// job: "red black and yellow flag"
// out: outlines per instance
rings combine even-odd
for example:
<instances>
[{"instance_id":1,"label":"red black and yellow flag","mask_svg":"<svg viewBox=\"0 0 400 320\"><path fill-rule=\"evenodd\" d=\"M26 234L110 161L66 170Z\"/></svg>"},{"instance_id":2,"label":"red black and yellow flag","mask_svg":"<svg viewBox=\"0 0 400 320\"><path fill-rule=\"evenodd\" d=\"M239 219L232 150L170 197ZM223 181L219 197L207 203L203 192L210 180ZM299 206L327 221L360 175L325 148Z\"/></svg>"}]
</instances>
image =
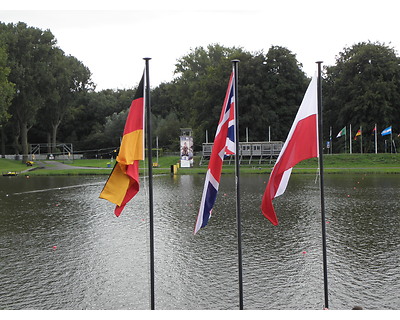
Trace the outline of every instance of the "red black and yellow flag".
<instances>
[{"instance_id":1,"label":"red black and yellow flag","mask_svg":"<svg viewBox=\"0 0 400 320\"><path fill-rule=\"evenodd\" d=\"M144 160L144 75L143 75L130 108L126 122L120 147L119 153L116 159L116 163L99 197L116 204L115 215L119 216L125 206L139 191L139 160Z\"/></svg>"},{"instance_id":2,"label":"red black and yellow flag","mask_svg":"<svg viewBox=\"0 0 400 320\"><path fill-rule=\"evenodd\" d=\"M354 140L357 140L357 137L360 136L361 136L362 132L361 131L361 127L357 132L354 138Z\"/></svg>"}]
</instances>

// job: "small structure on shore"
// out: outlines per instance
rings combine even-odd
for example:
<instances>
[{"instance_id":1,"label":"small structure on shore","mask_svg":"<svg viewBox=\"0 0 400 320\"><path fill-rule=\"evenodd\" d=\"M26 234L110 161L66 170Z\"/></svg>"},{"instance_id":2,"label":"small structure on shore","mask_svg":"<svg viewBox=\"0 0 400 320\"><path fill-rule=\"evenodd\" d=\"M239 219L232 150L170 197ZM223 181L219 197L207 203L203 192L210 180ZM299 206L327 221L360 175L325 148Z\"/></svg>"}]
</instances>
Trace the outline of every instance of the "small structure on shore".
<instances>
[{"instance_id":1,"label":"small structure on shore","mask_svg":"<svg viewBox=\"0 0 400 320\"><path fill-rule=\"evenodd\" d=\"M180 143L180 166L183 168L193 167L193 138L192 129L190 128L181 128Z\"/></svg>"},{"instance_id":2,"label":"small structure on shore","mask_svg":"<svg viewBox=\"0 0 400 320\"><path fill-rule=\"evenodd\" d=\"M264 141L262 142L239 142L239 163L254 164L270 163L274 163L280 152L283 146L283 141ZM204 165L208 164L211 154L213 143L203 143L202 148L202 156L199 164ZM227 164L234 163L234 156L228 156L223 160L229 162Z\"/></svg>"}]
</instances>

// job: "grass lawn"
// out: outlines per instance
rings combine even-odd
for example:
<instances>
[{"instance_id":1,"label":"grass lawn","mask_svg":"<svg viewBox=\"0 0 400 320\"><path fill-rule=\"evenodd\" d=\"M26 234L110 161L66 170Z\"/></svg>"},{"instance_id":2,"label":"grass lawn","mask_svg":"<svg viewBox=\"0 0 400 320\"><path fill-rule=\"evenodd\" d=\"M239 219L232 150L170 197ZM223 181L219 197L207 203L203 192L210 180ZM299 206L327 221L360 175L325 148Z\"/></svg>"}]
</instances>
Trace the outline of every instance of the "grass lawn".
<instances>
[{"instance_id":1,"label":"grass lawn","mask_svg":"<svg viewBox=\"0 0 400 320\"><path fill-rule=\"evenodd\" d=\"M323 155L325 173L355 173L359 172L376 173L400 173L400 154L336 154L332 155ZM43 169L31 171L25 174L34 175L90 175L99 174L108 175L114 165L115 161L111 162L110 159L81 159L83 160L66 161L65 164L81 167L88 167L86 169L50 170ZM153 174L169 174L171 166L179 162L178 156L159 157L158 166L153 168ZM5 173L11 171L20 172L29 168L19 160L0 159L0 172ZM313 158L301 162L293 169L293 173L315 173L318 166L318 158ZM264 164L260 165L256 164L243 164L240 168L240 173L269 173L272 168L272 164ZM200 158L195 156L195 168L179 168L178 174L204 174L207 170L207 166L198 167ZM223 173L235 173L235 168L234 164L223 166ZM141 174L147 174L147 161L140 161ZM90 168L104 168L104 170L94 169ZM38 167L35 162L33 168Z\"/></svg>"},{"instance_id":2,"label":"grass lawn","mask_svg":"<svg viewBox=\"0 0 400 320\"><path fill-rule=\"evenodd\" d=\"M19 172L25 170L29 168L26 164L24 164L19 160L0 159L0 171L1 173L5 173L11 171Z\"/></svg>"},{"instance_id":3,"label":"grass lawn","mask_svg":"<svg viewBox=\"0 0 400 320\"><path fill-rule=\"evenodd\" d=\"M107 168L107 165L110 165L110 167L113 167L115 163L115 158L112 162L110 159L83 159L81 160L75 160L72 162L66 162L64 163L69 164L75 166L94 167ZM163 168L170 168L170 166L175 164L180 161L179 160L179 156L167 156L163 157L159 157L159 160L158 167ZM140 168L143 168L147 167L147 160L143 160L145 161L140 161ZM156 163L156 159L157 158L153 157L153 163Z\"/></svg>"}]
</instances>

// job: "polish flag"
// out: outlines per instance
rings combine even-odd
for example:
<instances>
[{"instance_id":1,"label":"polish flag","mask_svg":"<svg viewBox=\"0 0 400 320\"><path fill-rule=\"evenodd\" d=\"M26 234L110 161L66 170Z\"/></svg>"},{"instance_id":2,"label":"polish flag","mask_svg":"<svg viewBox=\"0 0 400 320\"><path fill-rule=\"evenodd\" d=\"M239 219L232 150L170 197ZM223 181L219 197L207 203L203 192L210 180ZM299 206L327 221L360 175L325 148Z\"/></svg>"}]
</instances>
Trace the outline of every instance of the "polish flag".
<instances>
[{"instance_id":1,"label":"polish flag","mask_svg":"<svg viewBox=\"0 0 400 320\"><path fill-rule=\"evenodd\" d=\"M290 176L293 167L300 162L306 159L318 157L318 127L317 123L318 119L317 94L317 74L312 79L309 85L289 133L287 138L274 167L271 173L262 201L261 209L264 216L274 225L278 225L278 220L272 202L273 199L281 195L285 192Z\"/></svg>"}]
</instances>

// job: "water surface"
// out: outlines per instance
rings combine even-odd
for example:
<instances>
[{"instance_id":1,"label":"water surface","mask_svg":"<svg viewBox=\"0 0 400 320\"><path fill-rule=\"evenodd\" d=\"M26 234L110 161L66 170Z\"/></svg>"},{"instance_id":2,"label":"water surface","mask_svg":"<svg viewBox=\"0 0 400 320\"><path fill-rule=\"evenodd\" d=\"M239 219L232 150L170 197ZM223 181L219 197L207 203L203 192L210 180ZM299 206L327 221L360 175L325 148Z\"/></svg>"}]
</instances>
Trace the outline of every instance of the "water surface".
<instances>
[{"instance_id":1,"label":"water surface","mask_svg":"<svg viewBox=\"0 0 400 320\"><path fill-rule=\"evenodd\" d=\"M129 203L119 218L113 216L113 205L98 197L107 177L0 177L0 309L149 309L149 257L148 198L147 181L142 180L140 193ZM234 176L223 175L214 213L207 227L194 236L193 232L204 181L204 175L168 176L154 177L156 309L237 309L239 304L237 276L237 250ZM395 175L325 175L325 195L328 259L329 305L331 309L350 309L356 304L368 309L400 309L400 242L399 201L400 179ZM259 208L268 176L261 175L241 175L244 301L244 309L322 309L324 304L319 186L313 175L292 175L286 193L274 201L280 224L275 228L263 217Z\"/></svg>"}]
</instances>

